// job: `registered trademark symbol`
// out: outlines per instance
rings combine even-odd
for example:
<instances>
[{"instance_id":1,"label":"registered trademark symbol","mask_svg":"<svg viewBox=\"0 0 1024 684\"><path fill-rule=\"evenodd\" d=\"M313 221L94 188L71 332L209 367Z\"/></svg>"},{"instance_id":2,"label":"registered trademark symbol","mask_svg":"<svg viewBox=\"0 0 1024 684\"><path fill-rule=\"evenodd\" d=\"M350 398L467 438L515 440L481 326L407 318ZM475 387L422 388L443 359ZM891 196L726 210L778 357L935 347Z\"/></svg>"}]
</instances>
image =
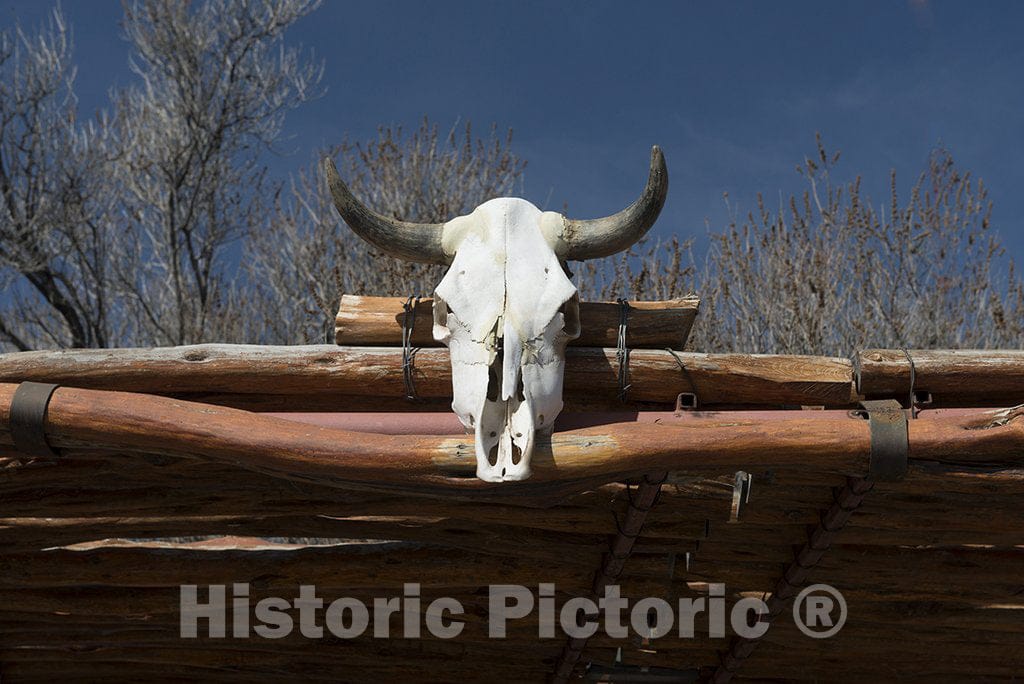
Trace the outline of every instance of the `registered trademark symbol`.
<instances>
[{"instance_id":1,"label":"registered trademark symbol","mask_svg":"<svg viewBox=\"0 0 1024 684\"><path fill-rule=\"evenodd\" d=\"M818 639L828 638L838 633L847 620L847 605L841 593L832 586L825 584L814 584L803 589L797 596L793 604L793 616L796 626L807 636ZM837 608L839 615L834 615Z\"/></svg>"}]
</instances>

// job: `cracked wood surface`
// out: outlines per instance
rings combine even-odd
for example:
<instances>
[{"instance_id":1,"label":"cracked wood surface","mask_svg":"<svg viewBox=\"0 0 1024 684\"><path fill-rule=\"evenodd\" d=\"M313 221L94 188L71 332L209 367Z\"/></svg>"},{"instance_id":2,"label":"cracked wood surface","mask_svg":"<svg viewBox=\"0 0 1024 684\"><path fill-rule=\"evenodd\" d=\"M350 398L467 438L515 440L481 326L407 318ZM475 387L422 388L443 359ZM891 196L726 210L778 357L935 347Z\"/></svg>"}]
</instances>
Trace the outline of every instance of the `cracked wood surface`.
<instances>
[{"instance_id":1,"label":"cracked wood surface","mask_svg":"<svg viewBox=\"0 0 1024 684\"><path fill-rule=\"evenodd\" d=\"M407 298L343 295L336 319L336 341L338 345L398 347L402 345L402 334ZM681 349L698 313L699 297L693 296L671 300L647 302L629 302L630 308L627 329L627 345L631 348L666 348ZM570 346L585 347L616 347L621 314L620 304L613 302L580 302L580 337L570 342ZM415 307L415 315L408 320L413 324L411 345L419 347L441 346L432 337L433 303L432 298L421 298Z\"/></svg>"}]
</instances>

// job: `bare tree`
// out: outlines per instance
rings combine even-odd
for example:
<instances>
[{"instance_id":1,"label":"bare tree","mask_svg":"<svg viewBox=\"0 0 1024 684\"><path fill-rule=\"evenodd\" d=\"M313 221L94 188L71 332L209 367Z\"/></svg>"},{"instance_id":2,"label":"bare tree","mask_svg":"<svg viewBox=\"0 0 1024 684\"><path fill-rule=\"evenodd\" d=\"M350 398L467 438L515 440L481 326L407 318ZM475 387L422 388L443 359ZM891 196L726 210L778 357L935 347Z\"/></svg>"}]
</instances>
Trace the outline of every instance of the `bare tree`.
<instances>
[{"instance_id":1,"label":"bare tree","mask_svg":"<svg viewBox=\"0 0 1024 684\"><path fill-rule=\"evenodd\" d=\"M522 178L526 164L511 151L512 131L500 136L493 125L487 138L474 138L471 125L454 126L443 137L436 126L425 119L411 136L405 137L401 128L380 127L377 137L365 143L343 142L339 147L320 154L308 170L293 178L290 196L278 201L273 230L255 236L245 263L251 266L251 280L261 288L260 305L266 316L264 340L282 342L322 341L331 337L339 300L342 292L387 295L429 295L443 274L442 267L413 264L378 253L343 226L322 183L318 161L325 154L339 158L338 168L355 194L372 208L391 217L418 222L441 222L470 211L486 200L511 193Z\"/></svg>"},{"instance_id":2,"label":"bare tree","mask_svg":"<svg viewBox=\"0 0 1024 684\"><path fill-rule=\"evenodd\" d=\"M132 235L130 258L123 259L118 274L122 288L131 297L138 324L137 343L180 344L211 340L230 340L243 335L240 318L245 315L229 305L237 278L227 272L225 252L228 245L266 227L270 207L265 198L276 190L268 183L262 153L277 141L285 112L316 95L323 67L307 60L299 50L283 48L284 30L316 7L316 0L212 0L196 5L169 0L146 0L125 6L124 31L134 50L132 66L142 83L120 94L117 113L126 152L118 165L118 182Z\"/></svg>"},{"instance_id":3,"label":"bare tree","mask_svg":"<svg viewBox=\"0 0 1024 684\"><path fill-rule=\"evenodd\" d=\"M316 0L215 0L194 4L163 0L146 0L125 6L124 32L134 49L132 66L141 83L115 94L115 113L84 126L76 123L70 36L60 11L38 35L30 36L20 29L0 35L0 193L0 284L4 284L0 344L15 348L167 344L242 338L246 315L234 304L241 299L237 264L230 264L227 246L266 225L274 188L267 180L262 154L278 139L285 112L314 96L323 69L283 43L284 30L317 6Z\"/></svg>"},{"instance_id":4,"label":"bare tree","mask_svg":"<svg viewBox=\"0 0 1024 684\"><path fill-rule=\"evenodd\" d=\"M0 345L17 348L106 346L116 335L121 321L116 294L110 280L110 249L114 236L111 221L114 211L111 195L101 185L109 175L108 124L103 118L82 126L76 121L71 36L61 11L56 10L47 25L31 36L20 27L0 33L0 250L0 281L6 296L0 304Z\"/></svg>"},{"instance_id":5,"label":"bare tree","mask_svg":"<svg viewBox=\"0 0 1024 684\"><path fill-rule=\"evenodd\" d=\"M964 348L1021 347L1024 343L1024 286L990 225L991 207L984 185L958 169L947 151L936 150L905 201L897 194L895 173L891 174L888 206L877 209L862 195L860 178L840 186L831 180L840 155L828 153L819 138L817 153L798 168L809 186L802 196L771 212L759 196L757 211L736 219L723 232L711 234L712 247L697 281L703 307L690 344L703 350L846 355L857 349L873 347ZM648 285L634 288L634 296L649 296L689 280L687 271L662 270ZM658 273L653 252L643 259L640 272Z\"/></svg>"}]
</instances>

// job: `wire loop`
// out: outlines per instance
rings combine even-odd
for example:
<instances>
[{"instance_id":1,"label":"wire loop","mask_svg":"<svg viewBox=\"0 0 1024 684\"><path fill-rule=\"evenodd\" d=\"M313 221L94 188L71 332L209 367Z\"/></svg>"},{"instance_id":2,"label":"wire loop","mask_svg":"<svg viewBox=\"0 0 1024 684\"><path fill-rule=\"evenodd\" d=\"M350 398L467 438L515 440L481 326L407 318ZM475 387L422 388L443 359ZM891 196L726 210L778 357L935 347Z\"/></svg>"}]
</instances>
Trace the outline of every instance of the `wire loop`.
<instances>
[{"instance_id":1,"label":"wire loop","mask_svg":"<svg viewBox=\"0 0 1024 684\"><path fill-rule=\"evenodd\" d=\"M620 297L617 301L620 307L620 316L618 330L616 355L618 366L618 401L625 403L627 399L627 394L630 387L629 378L629 349L627 345L627 331L631 306L626 299Z\"/></svg>"},{"instance_id":2,"label":"wire loop","mask_svg":"<svg viewBox=\"0 0 1024 684\"><path fill-rule=\"evenodd\" d=\"M412 338L415 322L416 308L421 299L419 295L410 295L403 305L402 340L402 366L406 397L409 401L419 401L415 386L414 369L414 358L418 348L412 348Z\"/></svg>"}]
</instances>

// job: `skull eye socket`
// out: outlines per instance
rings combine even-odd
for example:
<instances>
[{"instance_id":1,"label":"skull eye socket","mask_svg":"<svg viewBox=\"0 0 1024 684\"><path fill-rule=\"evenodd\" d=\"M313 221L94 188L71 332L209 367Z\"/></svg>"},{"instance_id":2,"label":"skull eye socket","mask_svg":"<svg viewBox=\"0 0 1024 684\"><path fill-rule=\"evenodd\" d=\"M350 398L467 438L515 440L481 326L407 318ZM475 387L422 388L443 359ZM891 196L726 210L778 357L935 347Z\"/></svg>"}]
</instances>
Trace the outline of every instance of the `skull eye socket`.
<instances>
[{"instance_id":1,"label":"skull eye socket","mask_svg":"<svg viewBox=\"0 0 1024 684\"><path fill-rule=\"evenodd\" d=\"M563 304L559 311L563 317L563 325L562 334L568 341L579 337L581 330L579 315L579 295L577 293Z\"/></svg>"},{"instance_id":2,"label":"skull eye socket","mask_svg":"<svg viewBox=\"0 0 1024 684\"><path fill-rule=\"evenodd\" d=\"M448 308L446 302L435 294L433 304L433 328L432 333L435 340L441 342L445 342L451 337L451 332L448 326Z\"/></svg>"}]
</instances>

